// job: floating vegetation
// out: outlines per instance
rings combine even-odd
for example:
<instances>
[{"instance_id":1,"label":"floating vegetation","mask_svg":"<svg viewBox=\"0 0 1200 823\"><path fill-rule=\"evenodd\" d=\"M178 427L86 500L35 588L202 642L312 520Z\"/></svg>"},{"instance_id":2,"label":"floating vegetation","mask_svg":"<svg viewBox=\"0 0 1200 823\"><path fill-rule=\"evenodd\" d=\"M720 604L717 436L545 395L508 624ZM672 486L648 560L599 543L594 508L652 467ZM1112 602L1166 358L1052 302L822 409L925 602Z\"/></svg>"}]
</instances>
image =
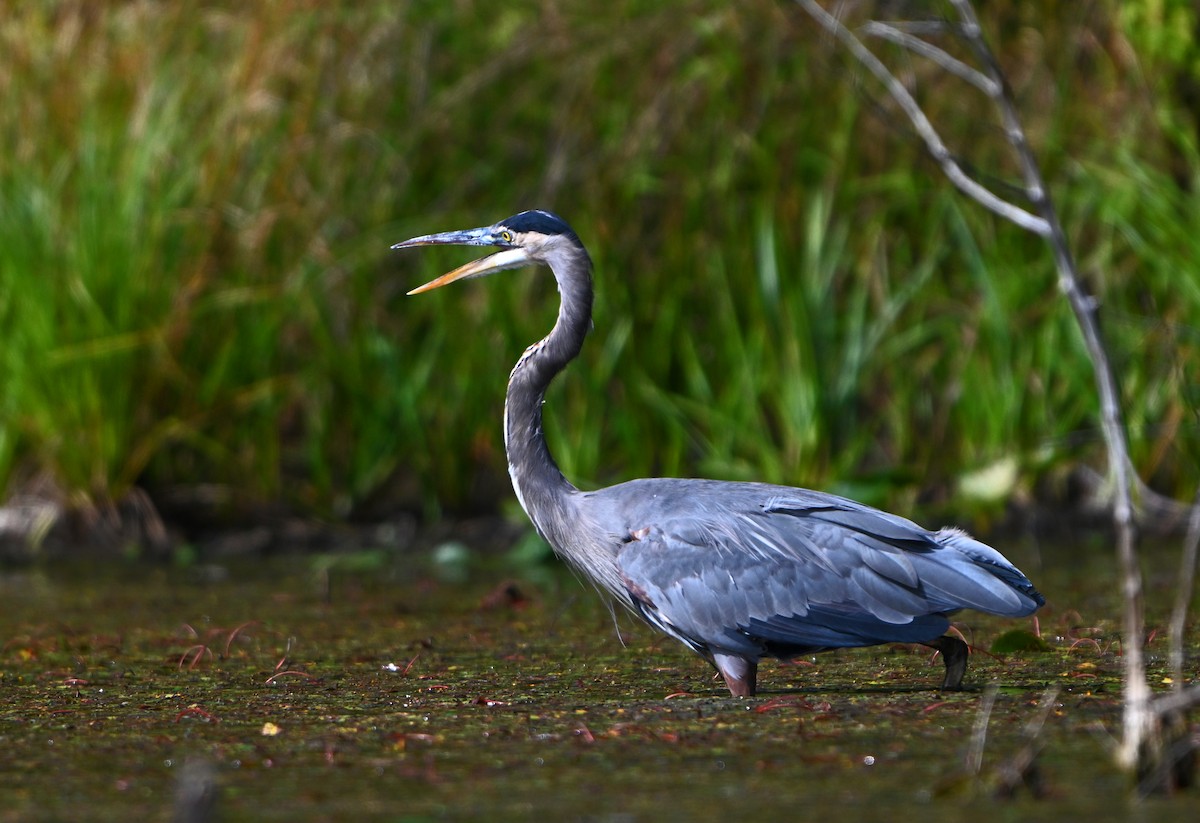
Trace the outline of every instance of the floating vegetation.
<instances>
[{"instance_id":1,"label":"floating vegetation","mask_svg":"<svg viewBox=\"0 0 1200 823\"><path fill-rule=\"evenodd\" d=\"M923 647L891 646L824 654L762 669L760 698L736 699L688 652L620 615L617 621L570 577L539 575L536 582L480 567L466 582L441 582L435 562L408 556L318 579L308 564L284 557L201 579L180 568L54 568L1 575L0 734L6 765L0 773L1 820L164 818L178 797L215 805L227 819L527 819L532 813L554 819L709 817L717 813L861 818L882 807L935 820L1100 818L1129 801L1130 789L1093 731L1119 719L1120 667L1114 593L1080 550L1042 548L1049 565L1038 574L1050 601L1037 626L973 615L958 626L975 650L965 693L937 692L941 666ZM1143 800L1157 819L1188 819L1186 798ZM998 650L1003 637L1039 634L1044 648ZM988 685L995 686L982 744L977 730ZM1171 568L1172 551L1150 555L1153 568ZM1155 683L1167 676L1160 655L1152 660ZM1031 743L1026 730L1044 714L1040 735ZM1047 707L1046 687L1059 689Z\"/></svg>"}]
</instances>

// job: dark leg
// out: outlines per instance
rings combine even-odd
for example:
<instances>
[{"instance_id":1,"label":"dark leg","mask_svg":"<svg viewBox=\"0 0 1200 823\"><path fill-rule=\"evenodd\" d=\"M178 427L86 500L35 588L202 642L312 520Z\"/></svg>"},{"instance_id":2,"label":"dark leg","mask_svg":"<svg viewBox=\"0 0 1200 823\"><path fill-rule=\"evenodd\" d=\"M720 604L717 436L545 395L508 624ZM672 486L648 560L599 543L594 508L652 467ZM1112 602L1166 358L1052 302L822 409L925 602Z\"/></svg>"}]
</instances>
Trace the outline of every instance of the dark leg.
<instances>
[{"instance_id":1,"label":"dark leg","mask_svg":"<svg viewBox=\"0 0 1200 823\"><path fill-rule=\"evenodd\" d=\"M753 697L756 693L756 682L757 662L748 660L744 657L714 653L712 663L722 675L733 697Z\"/></svg>"},{"instance_id":2,"label":"dark leg","mask_svg":"<svg viewBox=\"0 0 1200 823\"><path fill-rule=\"evenodd\" d=\"M946 668L946 674L942 687L944 689L956 690L961 688L961 683L965 673L968 661L969 651L967 644L955 637L949 636L942 636L923 644L938 650L941 654Z\"/></svg>"}]
</instances>

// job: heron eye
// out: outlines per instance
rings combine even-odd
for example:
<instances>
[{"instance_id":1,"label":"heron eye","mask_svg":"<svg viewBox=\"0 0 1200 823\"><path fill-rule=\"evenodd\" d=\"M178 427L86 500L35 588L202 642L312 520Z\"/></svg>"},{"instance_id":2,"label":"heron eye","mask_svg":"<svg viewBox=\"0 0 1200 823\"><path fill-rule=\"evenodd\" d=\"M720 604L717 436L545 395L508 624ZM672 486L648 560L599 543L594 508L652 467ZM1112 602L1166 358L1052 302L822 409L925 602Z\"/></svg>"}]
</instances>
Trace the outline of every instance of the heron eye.
<instances>
[{"instance_id":1,"label":"heron eye","mask_svg":"<svg viewBox=\"0 0 1200 823\"><path fill-rule=\"evenodd\" d=\"M504 230L499 233L500 238L507 243L511 243L514 239L514 235L509 230Z\"/></svg>"}]
</instances>

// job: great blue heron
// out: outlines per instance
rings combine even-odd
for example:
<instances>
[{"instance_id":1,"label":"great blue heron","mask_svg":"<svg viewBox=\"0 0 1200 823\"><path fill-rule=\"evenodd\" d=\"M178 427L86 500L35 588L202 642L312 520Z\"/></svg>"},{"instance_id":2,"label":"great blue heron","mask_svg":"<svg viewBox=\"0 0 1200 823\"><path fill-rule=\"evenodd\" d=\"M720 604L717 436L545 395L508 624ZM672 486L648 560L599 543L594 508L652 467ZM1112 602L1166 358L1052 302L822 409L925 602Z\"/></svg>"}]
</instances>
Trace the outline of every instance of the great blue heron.
<instances>
[{"instance_id":1,"label":"great blue heron","mask_svg":"<svg viewBox=\"0 0 1200 823\"><path fill-rule=\"evenodd\" d=\"M527 348L509 375L503 428L509 469L516 496L541 536L588 580L649 623L703 656L720 672L733 696L755 695L758 661L764 657L791 658L816 651L891 643L920 643L941 651L946 670L943 688L960 687L969 651L963 640L947 635L950 615L965 607L1012 617L1029 615L1045 602L1028 579L998 552L953 528L931 533L908 520L838 496L779 485L694 479L640 479L593 491L580 491L563 476L547 448L542 422L543 396L554 377L578 354L590 325L593 297L590 256L576 234L560 217L545 211L525 211L491 226L416 237L391 247L462 245L499 247L498 252L462 266L408 293L416 294L464 279L537 264L550 266L562 297L556 324L545 338Z\"/></svg>"}]
</instances>

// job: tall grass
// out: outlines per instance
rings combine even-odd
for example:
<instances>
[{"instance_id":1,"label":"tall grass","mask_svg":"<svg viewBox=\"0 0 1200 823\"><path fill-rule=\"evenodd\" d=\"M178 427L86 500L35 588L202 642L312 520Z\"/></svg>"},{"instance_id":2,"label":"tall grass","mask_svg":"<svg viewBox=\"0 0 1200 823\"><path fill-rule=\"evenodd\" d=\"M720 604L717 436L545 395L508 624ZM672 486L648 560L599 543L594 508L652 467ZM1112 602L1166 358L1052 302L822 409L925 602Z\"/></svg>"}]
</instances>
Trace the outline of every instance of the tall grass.
<instances>
[{"instance_id":1,"label":"tall grass","mask_svg":"<svg viewBox=\"0 0 1200 823\"><path fill-rule=\"evenodd\" d=\"M222 491L231 508L281 500L309 511L355 516L396 507L490 507L507 496L498 420L505 374L520 350L552 324L556 297L546 274L515 274L409 301L406 288L464 259L459 251L392 257L386 246L411 234L486 223L529 206L553 207L573 223L597 259L596 330L579 363L551 393L548 426L565 471L585 485L650 474L696 474L820 485L879 501L920 493L953 496L963 476L1008 460L1025 487L1047 470L1099 457L1089 370L1041 248L944 191L909 142L857 94L809 25L783 3L683 2L456 4L361 3L338 8L295 0L263 4L23 4L0 28L0 264L0 483L12 495L41 477L77 501L113 500L138 484L158 494L203 484ZM1199 167L1177 130L1161 135L1120 65L1129 46L1102 8L1042 10L996 3L988 8L1084 260L1096 278L1123 377L1138 464L1166 492L1190 495L1196 484L1200 293L1200 208L1180 179ZM976 163L1001 170L1000 144L925 78L935 114L954 120Z\"/></svg>"},{"instance_id":2,"label":"tall grass","mask_svg":"<svg viewBox=\"0 0 1200 823\"><path fill-rule=\"evenodd\" d=\"M204 250L184 211L195 202L195 177L173 167L199 161L200 153L176 154L189 138L179 130L180 95L153 84L145 90L144 118L117 127L95 112L83 112L72 153L40 168L13 167L0 180L0 268L4 273L4 386L9 399L6 420L17 451L25 451L36 468L49 472L66 488L83 494L104 496L124 490L137 477L168 423L152 417L155 384L170 377L168 340L174 295L162 282L164 269L173 281L186 276Z\"/></svg>"}]
</instances>

